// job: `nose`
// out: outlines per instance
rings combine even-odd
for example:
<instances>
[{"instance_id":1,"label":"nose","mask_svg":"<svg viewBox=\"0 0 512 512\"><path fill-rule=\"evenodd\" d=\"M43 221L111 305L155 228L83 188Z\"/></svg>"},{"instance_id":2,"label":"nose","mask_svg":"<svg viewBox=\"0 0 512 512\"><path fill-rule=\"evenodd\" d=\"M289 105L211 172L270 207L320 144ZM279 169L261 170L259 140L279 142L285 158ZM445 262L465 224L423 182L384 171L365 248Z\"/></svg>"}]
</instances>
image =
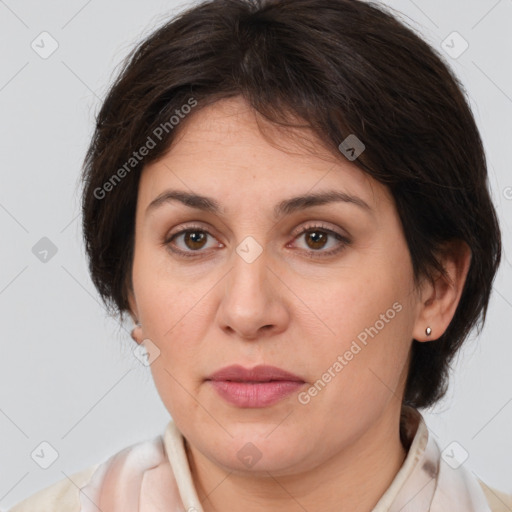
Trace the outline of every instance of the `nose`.
<instances>
[{"instance_id":1,"label":"nose","mask_svg":"<svg viewBox=\"0 0 512 512\"><path fill-rule=\"evenodd\" d=\"M217 318L220 328L229 333L236 333L239 337L252 340L277 334L286 330L289 320L289 311L285 299L282 295L286 289L275 275L279 273L270 266L264 251L256 260L249 263L237 254L233 254L234 266L223 281L222 295L217 313Z\"/></svg>"}]
</instances>

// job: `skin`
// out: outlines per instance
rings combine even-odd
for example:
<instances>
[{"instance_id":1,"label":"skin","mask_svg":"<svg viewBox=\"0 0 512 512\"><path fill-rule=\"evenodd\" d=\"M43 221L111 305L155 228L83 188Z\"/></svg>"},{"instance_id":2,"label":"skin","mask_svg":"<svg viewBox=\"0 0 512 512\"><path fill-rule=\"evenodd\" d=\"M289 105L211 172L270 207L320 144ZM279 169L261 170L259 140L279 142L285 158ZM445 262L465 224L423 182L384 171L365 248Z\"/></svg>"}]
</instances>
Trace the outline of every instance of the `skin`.
<instances>
[{"instance_id":1,"label":"skin","mask_svg":"<svg viewBox=\"0 0 512 512\"><path fill-rule=\"evenodd\" d=\"M307 130L284 131L266 123L239 97L220 101L188 116L168 154L144 168L139 184L132 279L131 313L142 325L134 330L137 343L149 338L161 351L150 367L160 397L185 438L193 479L205 511L314 511L370 511L392 481L407 455L399 440L399 418L412 339L432 342L446 330L458 304L470 261L469 248L456 243L442 261L449 277L414 284L410 255L391 194L386 187L369 177L341 154L334 156ZM262 408L243 408L226 403L205 379L215 371L232 363L248 367L267 363L299 375L305 382L300 391L307 391L366 328L372 326L397 302L402 308L307 404L300 403L297 391L276 404ZM275 218L273 207L286 198L329 190L343 191L366 201L371 211L351 203L335 202L307 208ZM222 213L217 215L173 201L146 212L148 205L167 188L209 196L219 203ZM249 264L235 250L250 235L264 250ZM250 468L236 455L250 441L262 455L259 461ZM350 240L342 243L333 234L318 238L298 231L320 224L316 231L329 229ZM183 234L169 242L170 236L184 229L207 234L201 243L187 241ZM170 247L193 254L189 258L170 251ZM432 336L426 336L425 327L431 326ZM339 247L337 254L322 255Z\"/></svg>"}]
</instances>

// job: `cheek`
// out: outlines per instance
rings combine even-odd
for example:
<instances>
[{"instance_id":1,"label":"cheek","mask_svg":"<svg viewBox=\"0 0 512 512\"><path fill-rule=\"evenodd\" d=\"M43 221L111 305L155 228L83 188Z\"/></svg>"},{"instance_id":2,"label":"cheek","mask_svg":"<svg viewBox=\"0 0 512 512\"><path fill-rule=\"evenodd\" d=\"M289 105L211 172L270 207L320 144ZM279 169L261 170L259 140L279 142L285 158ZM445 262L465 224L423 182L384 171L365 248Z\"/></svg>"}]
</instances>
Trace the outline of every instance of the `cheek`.
<instances>
[{"instance_id":1,"label":"cheek","mask_svg":"<svg viewBox=\"0 0 512 512\"><path fill-rule=\"evenodd\" d=\"M395 296L388 301L383 301L361 310L352 303L347 303L337 319L331 316L327 321L337 335L323 336L319 343L315 343L315 359L321 364L314 364L318 371L327 371L336 361L340 362L343 368L337 365L338 373L342 373L353 382L363 382L368 379L373 381L372 372L380 376L395 387L397 383L396 379L407 357L410 345L411 317L411 310L399 300Z\"/></svg>"},{"instance_id":2,"label":"cheek","mask_svg":"<svg viewBox=\"0 0 512 512\"><path fill-rule=\"evenodd\" d=\"M369 266L361 267L358 274L346 275L344 279L316 293L316 304L323 324L330 329L314 343L314 366L318 384L318 395L323 395L326 401L341 406L338 410L358 404L373 403L391 398L393 394L400 392L406 370L414 320L414 311L410 293L411 282L406 262L399 273L396 266L384 269Z\"/></svg>"},{"instance_id":3,"label":"cheek","mask_svg":"<svg viewBox=\"0 0 512 512\"><path fill-rule=\"evenodd\" d=\"M201 340L206 338L209 314L206 310L208 306L208 291L214 283L200 282L185 282L160 269L156 264L141 257L134 262L134 289L143 326L143 335L154 343L160 351L158 358L152 363L150 368L157 389L171 416L177 406L180 414L189 414L194 408L194 401L190 399L190 394L196 395L198 382L196 382L201 360Z\"/></svg>"},{"instance_id":4,"label":"cheek","mask_svg":"<svg viewBox=\"0 0 512 512\"><path fill-rule=\"evenodd\" d=\"M164 248L141 248L134 259L133 276L134 290L140 312L140 316L146 327L145 335L166 344L172 340L181 340L185 334L188 339L194 339L201 328L201 322L197 321L208 302L208 291L212 289L215 284L214 276L208 279L197 279L192 275L181 275L170 263L170 258Z\"/></svg>"},{"instance_id":5,"label":"cheek","mask_svg":"<svg viewBox=\"0 0 512 512\"><path fill-rule=\"evenodd\" d=\"M313 309L319 312L318 318L325 327L324 332L330 331L330 345L334 344L334 348L342 348L349 340L358 339L362 342L379 333L397 334L398 325L402 324L410 313L406 313L410 308L408 293L408 282L404 279L396 279L388 273L386 277L379 273L368 272L367 269L361 268L319 288L310 290L309 299ZM309 285L305 282L302 289L307 290Z\"/></svg>"}]
</instances>

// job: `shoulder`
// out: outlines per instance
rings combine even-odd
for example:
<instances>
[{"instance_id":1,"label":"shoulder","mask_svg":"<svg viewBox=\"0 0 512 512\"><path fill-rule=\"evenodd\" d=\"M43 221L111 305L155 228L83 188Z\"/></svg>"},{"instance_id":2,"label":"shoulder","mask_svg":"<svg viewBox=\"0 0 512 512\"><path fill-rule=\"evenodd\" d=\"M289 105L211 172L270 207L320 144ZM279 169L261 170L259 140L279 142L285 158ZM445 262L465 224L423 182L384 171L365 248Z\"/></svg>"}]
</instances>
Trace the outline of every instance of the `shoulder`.
<instances>
[{"instance_id":1,"label":"shoulder","mask_svg":"<svg viewBox=\"0 0 512 512\"><path fill-rule=\"evenodd\" d=\"M158 466L165 458L162 435L135 443L115 453L105 460L73 474L33 494L7 511L10 512L72 512L80 512L84 510L98 510L94 505L92 509L90 504L99 503L103 499L107 504L111 498L110 493L111 489L119 489L128 482L134 483L134 479L142 479L145 472Z\"/></svg>"},{"instance_id":2,"label":"shoulder","mask_svg":"<svg viewBox=\"0 0 512 512\"><path fill-rule=\"evenodd\" d=\"M63 511L70 512L80 512L80 488L88 484L92 476L100 464L96 464L81 471L75 473L35 493L13 507L7 512L39 512L43 510L46 512L59 512Z\"/></svg>"},{"instance_id":3,"label":"shoulder","mask_svg":"<svg viewBox=\"0 0 512 512\"><path fill-rule=\"evenodd\" d=\"M484 492L486 498L488 502L490 508L492 512L510 512L512 509L512 495L501 492L493 488L488 486L480 480L479 483Z\"/></svg>"}]
</instances>

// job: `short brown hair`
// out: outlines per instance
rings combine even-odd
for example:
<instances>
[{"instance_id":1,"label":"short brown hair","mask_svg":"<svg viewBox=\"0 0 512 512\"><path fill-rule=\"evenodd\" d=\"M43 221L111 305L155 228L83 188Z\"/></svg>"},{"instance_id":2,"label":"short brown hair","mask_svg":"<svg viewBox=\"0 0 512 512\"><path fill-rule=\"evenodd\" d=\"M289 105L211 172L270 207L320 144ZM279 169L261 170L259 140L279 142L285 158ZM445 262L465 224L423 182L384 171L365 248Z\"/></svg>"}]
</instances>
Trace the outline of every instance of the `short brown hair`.
<instances>
[{"instance_id":1,"label":"short brown hair","mask_svg":"<svg viewBox=\"0 0 512 512\"><path fill-rule=\"evenodd\" d=\"M129 310L127 295L131 285L135 214L140 173L144 165L164 155L186 118L172 130L170 118L193 97L195 111L219 99L242 95L256 111L277 124L289 126L288 112L302 120L342 159L338 146L350 134L357 135L367 149L353 162L371 177L388 186L394 198L412 259L415 281L443 270L435 256L445 242L456 239L468 243L473 257L458 308L447 330L436 342L420 343L414 339L404 403L419 408L433 404L446 392L449 363L473 327L484 323L493 282L501 257L500 226L489 194L485 154L480 136L462 86L439 54L396 17L377 4L355 0L210 0L189 8L150 35L128 56L98 115L96 129L83 166L83 230L91 277L108 309L122 315ZM161 136L154 148L140 161L131 161L134 151L145 145L159 127Z\"/></svg>"}]
</instances>

